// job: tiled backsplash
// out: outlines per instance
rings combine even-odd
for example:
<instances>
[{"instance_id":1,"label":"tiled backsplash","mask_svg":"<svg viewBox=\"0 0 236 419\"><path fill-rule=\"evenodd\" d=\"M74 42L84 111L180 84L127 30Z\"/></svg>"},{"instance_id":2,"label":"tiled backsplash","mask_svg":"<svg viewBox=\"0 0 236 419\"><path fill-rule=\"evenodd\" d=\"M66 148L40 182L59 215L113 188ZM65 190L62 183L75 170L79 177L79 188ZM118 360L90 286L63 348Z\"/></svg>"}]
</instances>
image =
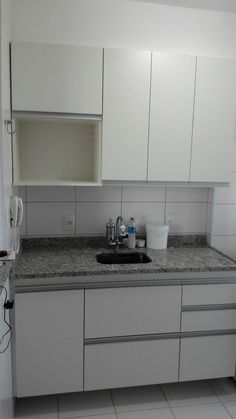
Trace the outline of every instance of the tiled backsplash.
<instances>
[{"instance_id":1,"label":"tiled backsplash","mask_svg":"<svg viewBox=\"0 0 236 419\"><path fill-rule=\"evenodd\" d=\"M134 216L137 224L137 232L144 233L146 222L170 223L170 232L182 234L207 232L207 223L208 197L211 191L207 188L187 187L136 186L104 186L102 187L21 187L19 192L25 202L25 214L21 232L24 237L42 236L97 235L105 235L105 223L111 216L115 220L118 215L122 215L126 222L130 216ZM68 228L64 222L65 217L69 217L75 224Z\"/></svg>"}]
</instances>

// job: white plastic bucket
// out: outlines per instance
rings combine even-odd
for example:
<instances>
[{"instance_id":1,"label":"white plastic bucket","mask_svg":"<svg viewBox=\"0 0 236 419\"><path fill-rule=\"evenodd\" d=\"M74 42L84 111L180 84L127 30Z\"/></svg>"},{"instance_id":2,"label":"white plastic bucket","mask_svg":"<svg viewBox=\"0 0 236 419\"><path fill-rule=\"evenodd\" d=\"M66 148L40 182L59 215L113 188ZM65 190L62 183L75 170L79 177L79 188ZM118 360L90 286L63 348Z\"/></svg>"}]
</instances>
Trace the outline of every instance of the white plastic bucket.
<instances>
[{"instance_id":1,"label":"white plastic bucket","mask_svg":"<svg viewBox=\"0 0 236 419\"><path fill-rule=\"evenodd\" d=\"M146 227L146 234L147 248L156 249L163 249L167 248L167 242L168 238L169 226L167 225L153 223L151 224L147 224Z\"/></svg>"}]
</instances>

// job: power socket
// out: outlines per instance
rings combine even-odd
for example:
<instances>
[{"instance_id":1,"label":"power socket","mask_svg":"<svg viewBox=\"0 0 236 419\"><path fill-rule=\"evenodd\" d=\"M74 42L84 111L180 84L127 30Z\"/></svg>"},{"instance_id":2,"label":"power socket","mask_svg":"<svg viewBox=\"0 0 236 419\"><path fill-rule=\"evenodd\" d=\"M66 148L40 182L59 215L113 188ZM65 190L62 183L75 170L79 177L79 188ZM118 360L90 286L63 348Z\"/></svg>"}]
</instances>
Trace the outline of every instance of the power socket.
<instances>
[{"instance_id":1,"label":"power socket","mask_svg":"<svg viewBox=\"0 0 236 419\"><path fill-rule=\"evenodd\" d=\"M63 227L65 231L73 231L75 228L75 216L72 214L65 214L63 218Z\"/></svg>"}]
</instances>

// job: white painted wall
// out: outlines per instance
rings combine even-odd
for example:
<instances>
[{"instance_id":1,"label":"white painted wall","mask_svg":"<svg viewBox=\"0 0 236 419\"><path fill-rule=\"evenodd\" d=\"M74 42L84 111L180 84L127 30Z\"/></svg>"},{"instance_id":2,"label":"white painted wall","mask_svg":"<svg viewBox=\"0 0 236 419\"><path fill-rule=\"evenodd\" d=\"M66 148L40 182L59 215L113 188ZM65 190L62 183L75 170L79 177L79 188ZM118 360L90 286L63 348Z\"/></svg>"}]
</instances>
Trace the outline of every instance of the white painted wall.
<instances>
[{"instance_id":1,"label":"white painted wall","mask_svg":"<svg viewBox=\"0 0 236 419\"><path fill-rule=\"evenodd\" d=\"M167 6L124 0L13 0L13 39L17 40L60 43L134 48L145 49L155 49L213 56L236 57L235 43L236 35L236 15L234 14L195 9Z\"/></svg>"}]
</instances>

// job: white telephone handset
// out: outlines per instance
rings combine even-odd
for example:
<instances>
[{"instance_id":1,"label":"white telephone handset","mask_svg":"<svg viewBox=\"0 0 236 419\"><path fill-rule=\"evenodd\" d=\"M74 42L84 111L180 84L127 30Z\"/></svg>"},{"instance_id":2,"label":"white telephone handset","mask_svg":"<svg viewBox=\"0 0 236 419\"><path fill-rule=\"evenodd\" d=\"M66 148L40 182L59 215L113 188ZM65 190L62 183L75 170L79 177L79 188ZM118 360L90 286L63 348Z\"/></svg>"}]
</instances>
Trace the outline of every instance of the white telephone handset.
<instances>
[{"instance_id":1,"label":"white telephone handset","mask_svg":"<svg viewBox=\"0 0 236 419\"><path fill-rule=\"evenodd\" d=\"M11 227L15 228L18 227L22 224L23 216L23 203L21 198L16 196L14 197L13 197L10 208L10 219Z\"/></svg>"}]
</instances>

